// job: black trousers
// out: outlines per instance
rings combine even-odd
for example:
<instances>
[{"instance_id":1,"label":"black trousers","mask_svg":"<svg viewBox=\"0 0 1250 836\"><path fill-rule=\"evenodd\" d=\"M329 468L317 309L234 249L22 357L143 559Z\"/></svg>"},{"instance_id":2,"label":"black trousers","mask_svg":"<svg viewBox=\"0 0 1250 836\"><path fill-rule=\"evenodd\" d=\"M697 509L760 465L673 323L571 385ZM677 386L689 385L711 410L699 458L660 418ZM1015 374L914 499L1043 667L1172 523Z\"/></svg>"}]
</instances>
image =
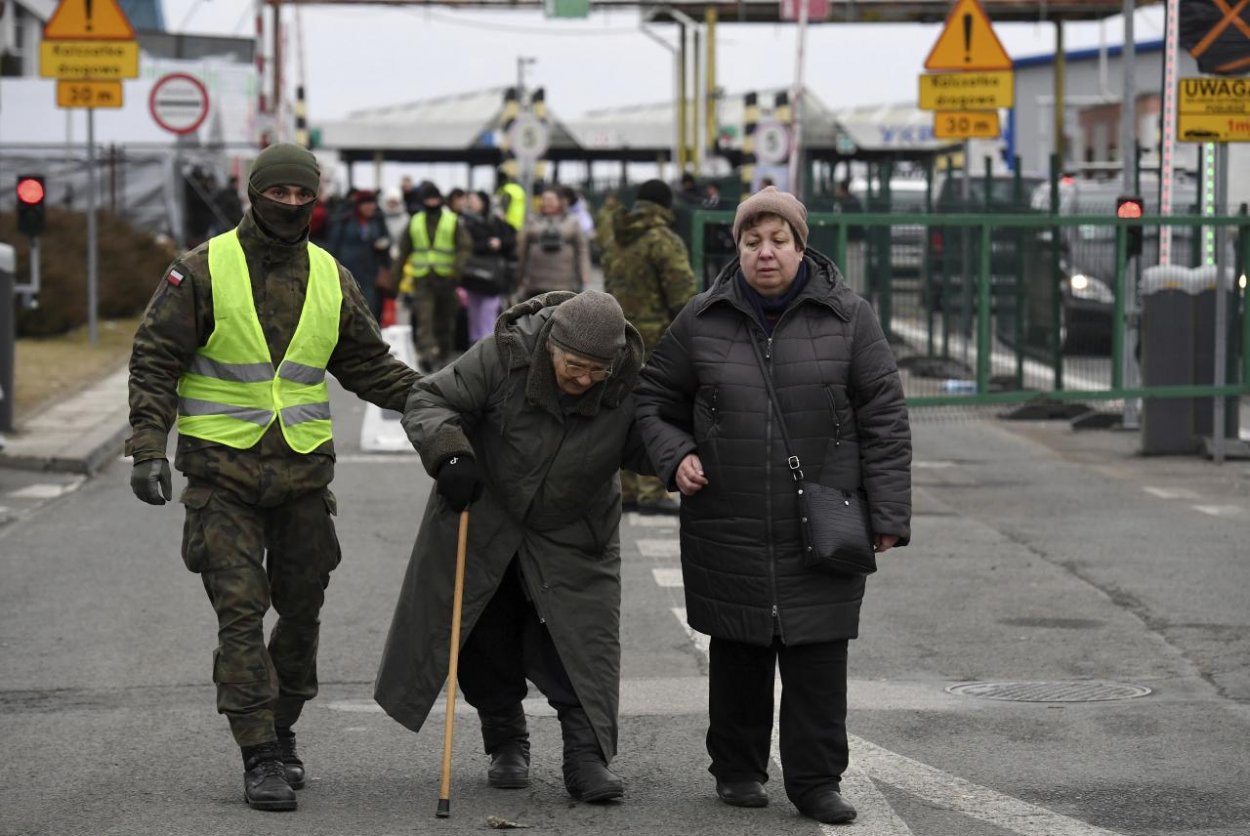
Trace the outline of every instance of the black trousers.
<instances>
[{"instance_id":1,"label":"black trousers","mask_svg":"<svg viewBox=\"0 0 1250 836\"><path fill-rule=\"evenodd\" d=\"M483 714L505 713L521 703L528 691L527 679L537 685L555 710L579 708L580 702L548 630L540 620L532 603L526 598L518 564L515 558L507 569L499 586L463 645L459 659L458 682L467 702Z\"/></svg>"},{"instance_id":2,"label":"black trousers","mask_svg":"<svg viewBox=\"0 0 1250 836\"><path fill-rule=\"evenodd\" d=\"M779 734L782 768L787 796L798 805L817 788L838 788L849 759L845 721L847 708L847 640L787 647L777 639L769 646L750 645L713 637L710 644L709 727L706 746L712 761L709 771L721 781L767 780L772 735L775 669L780 664L782 691Z\"/></svg>"}]
</instances>

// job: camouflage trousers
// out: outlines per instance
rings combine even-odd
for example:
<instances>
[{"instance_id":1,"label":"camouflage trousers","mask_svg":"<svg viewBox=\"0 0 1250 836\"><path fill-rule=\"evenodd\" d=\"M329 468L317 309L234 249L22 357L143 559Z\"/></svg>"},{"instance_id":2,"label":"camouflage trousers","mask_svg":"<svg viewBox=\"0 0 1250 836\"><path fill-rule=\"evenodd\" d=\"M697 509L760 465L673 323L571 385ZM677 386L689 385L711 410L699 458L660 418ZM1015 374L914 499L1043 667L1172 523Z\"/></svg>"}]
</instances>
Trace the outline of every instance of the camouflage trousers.
<instances>
[{"instance_id":1,"label":"camouflage trousers","mask_svg":"<svg viewBox=\"0 0 1250 836\"><path fill-rule=\"evenodd\" d=\"M668 493L662 480L657 477L640 475L628 470L621 470L622 502L627 505L632 504L652 504L661 499L667 497Z\"/></svg>"},{"instance_id":2,"label":"camouflage trousers","mask_svg":"<svg viewBox=\"0 0 1250 836\"><path fill-rule=\"evenodd\" d=\"M418 349L422 359L433 362L450 360L454 349L459 302L457 294L458 279L432 274L416 279L413 303L416 311Z\"/></svg>"},{"instance_id":3,"label":"camouflage trousers","mask_svg":"<svg viewBox=\"0 0 1250 836\"><path fill-rule=\"evenodd\" d=\"M218 619L218 645L214 652L213 679L217 688L217 710L227 716L235 740L241 747L275 741L275 728L291 727L298 718L305 702L317 694L316 660L319 632L319 615L330 574L340 560L340 549L332 519L337 510L333 495L327 488L304 494L272 508L245 504L233 492L204 482L191 482L181 496L186 509L182 553L188 569L199 574ZM266 646L263 620L271 604L278 616Z\"/></svg>"}]
</instances>

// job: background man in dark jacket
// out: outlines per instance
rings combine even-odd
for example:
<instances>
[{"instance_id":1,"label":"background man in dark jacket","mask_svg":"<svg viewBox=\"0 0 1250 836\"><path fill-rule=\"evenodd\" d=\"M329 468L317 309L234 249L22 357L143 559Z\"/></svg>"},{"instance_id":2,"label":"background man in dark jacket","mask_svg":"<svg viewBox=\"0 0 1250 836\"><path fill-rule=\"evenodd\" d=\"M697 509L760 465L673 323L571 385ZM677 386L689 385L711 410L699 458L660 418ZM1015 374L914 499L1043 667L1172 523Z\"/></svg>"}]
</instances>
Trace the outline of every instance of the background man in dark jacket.
<instances>
[{"instance_id":1,"label":"background man in dark jacket","mask_svg":"<svg viewBox=\"0 0 1250 836\"><path fill-rule=\"evenodd\" d=\"M500 317L493 336L478 343L446 369L427 378L413 391L403 423L428 472L436 478L402 587L375 687L375 699L396 721L419 732L446 679L459 512L472 502L458 679L466 700L479 711L491 787L528 786L529 738L522 706L527 678L539 686L558 715L564 743L563 774L569 795L588 802L620 799L622 781L606 767L617 749L620 638L619 468L650 469L634 421L633 387L642 361L642 342L609 295L595 291L553 292L517 305Z\"/></svg>"},{"instance_id":2,"label":"background man in dark jacket","mask_svg":"<svg viewBox=\"0 0 1250 836\"><path fill-rule=\"evenodd\" d=\"M159 506L173 498L166 438L176 419L204 412L205 402L179 396L191 380L215 375L221 388L296 377L312 385L328 371L344 386L384 409L401 410L418 374L391 356L350 272L308 243L309 222L320 175L315 156L297 145L281 144L267 148L257 157L248 183L251 207L236 230L213 239L176 259L160 282L136 333L130 365L130 436L125 451L134 461L131 484L138 499ZM175 465L188 477L181 499L187 512L181 553L188 569L199 574L220 622L213 667L218 710L226 716L245 763L245 800L256 809L293 810L305 777L292 729L305 703L317 694L316 655L323 593L341 555L332 519L337 503L329 488L335 466L332 439L304 454L294 451L286 434L300 419L276 402L258 443L242 448L180 431ZM312 257L331 265L342 297L336 333L312 335L333 346L325 369L284 363L309 303ZM203 355L211 336L248 326L218 322L214 313L247 306L231 296L241 285L251 288L252 316L269 352L269 363L221 363ZM210 263L222 265L219 252L233 253L230 238L235 232L243 255L229 292L219 291L229 276L210 274ZM266 647L262 621L271 603L279 616ZM235 409L240 421L251 421L256 410Z\"/></svg>"}]
</instances>

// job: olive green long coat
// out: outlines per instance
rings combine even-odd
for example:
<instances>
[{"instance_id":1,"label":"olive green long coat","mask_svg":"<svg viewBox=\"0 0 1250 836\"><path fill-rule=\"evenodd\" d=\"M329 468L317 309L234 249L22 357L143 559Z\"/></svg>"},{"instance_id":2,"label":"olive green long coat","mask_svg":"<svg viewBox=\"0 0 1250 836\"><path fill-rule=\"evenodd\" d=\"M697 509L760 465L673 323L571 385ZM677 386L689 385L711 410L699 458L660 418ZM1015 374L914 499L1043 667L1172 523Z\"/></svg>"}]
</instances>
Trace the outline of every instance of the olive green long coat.
<instances>
[{"instance_id":1,"label":"olive green long coat","mask_svg":"<svg viewBox=\"0 0 1250 836\"><path fill-rule=\"evenodd\" d=\"M627 348L613 365L613 375L575 401L561 400L546 343L554 307L574 294L556 291L509 309L499 320L494 335L478 343L452 365L419 381L409 398L403 424L431 476L450 456L472 455L484 473L485 491L471 507L461 640L466 640L514 556L519 561L529 597L549 630L577 694L594 727L603 752L610 759L616 752L620 659L620 489L618 471L622 466L653 474L635 425L633 388L642 360L641 337L627 325ZM430 498L404 580L375 686L375 699L387 713L414 732L420 729L447 679L458 518L435 490Z\"/></svg>"}]
</instances>

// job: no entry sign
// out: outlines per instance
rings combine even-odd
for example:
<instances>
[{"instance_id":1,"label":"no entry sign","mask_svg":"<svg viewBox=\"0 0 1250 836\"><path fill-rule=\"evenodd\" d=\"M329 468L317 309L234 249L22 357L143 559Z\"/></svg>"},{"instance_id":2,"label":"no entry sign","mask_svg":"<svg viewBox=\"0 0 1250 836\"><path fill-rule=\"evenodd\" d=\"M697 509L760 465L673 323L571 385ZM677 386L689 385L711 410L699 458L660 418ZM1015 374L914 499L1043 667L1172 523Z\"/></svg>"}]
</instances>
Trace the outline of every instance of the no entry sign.
<instances>
[{"instance_id":1,"label":"no entry sign","mask_svg":"<svg viewBox=\"0 0 1250 836\"><path fill-rule=\"evenodd\" d=\"M149 98L149 109L155 121L161 128L178 135L188 134L197 130L207 117L209 106L208 91L198 78L185 73L172 73L163 76L156 82Z\"/></svg>"}]
</instances>

